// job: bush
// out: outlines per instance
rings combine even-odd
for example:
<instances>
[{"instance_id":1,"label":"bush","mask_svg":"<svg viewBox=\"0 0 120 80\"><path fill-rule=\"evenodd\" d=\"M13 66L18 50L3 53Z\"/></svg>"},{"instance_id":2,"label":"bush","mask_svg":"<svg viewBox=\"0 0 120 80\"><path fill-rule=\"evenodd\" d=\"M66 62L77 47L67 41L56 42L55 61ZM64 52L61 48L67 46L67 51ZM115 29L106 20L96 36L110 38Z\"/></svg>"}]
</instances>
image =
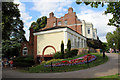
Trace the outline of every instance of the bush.
<instances>
[{"instance_id":1,"label":"bush","mask_svg":"<svg viewBox=\"0 0 120 80\"><path fill-rule=\"evenodd\" d=\"M58 61L62 61L64 59L52 59L48 61L46 61L46 64L50 64L52 62L53 63Z\"/></svg>"},{"instance_id":2,"label":"bush","mask_svg":"<svg viewBox=\"0 0 120 80\"><path fill-rule=\"evenodd\" d=\"M56 52L53 57L56 59L62 59L63 56L61 52Z\"/></svg>"},{"instance_id":3,"label":"bush","mask_svg":"<svg viewBox=\"0 0 120 80\"><path fill-rule=\"evenodd\" d=\"M71 41L72 40L68 39L67 48L69 52L71 49Z\"/></svg>"},{"instance_id":4,"label":"bush","mask_svg":"<svg viewBox=\"0 0 120 80\"><path fill-rule=\"evenodd\" d=\"M64 58L64 44L62 40L61 46L61 50L62 58Z\"/></svg>"},{"instance_id":5,"label":"bush","mask_svg":"<svg viewBox=\"0 0 120 80\"><path fill-rule=\"evenodd\" d=\"M33 56L20 56L22 57L18 57L14 59L13 60L13 65L17 67L17 66L22 67L32 67L30 66L34 65L34 61Z\"/></svg>"},{"instance_id":6,"label":"bush","mask_svg":"<svg viewBox=\"0 0 120 80\"><path fill-rule=\"evenodd\" d=\"M68 58L72 57L77 56L78 50L79 49L73 49L75 50L68 51L65 53L65 57Z\"/></svg>"},{"instance_id":7,"label":"bush","mask_svg":"<svg viewBox=\"0 0 120 80\"><path fill-rule=\"evenodd\" d=\"M41 64L46 64L46 61L42 61Z\"/></svg>"}]
</instances>

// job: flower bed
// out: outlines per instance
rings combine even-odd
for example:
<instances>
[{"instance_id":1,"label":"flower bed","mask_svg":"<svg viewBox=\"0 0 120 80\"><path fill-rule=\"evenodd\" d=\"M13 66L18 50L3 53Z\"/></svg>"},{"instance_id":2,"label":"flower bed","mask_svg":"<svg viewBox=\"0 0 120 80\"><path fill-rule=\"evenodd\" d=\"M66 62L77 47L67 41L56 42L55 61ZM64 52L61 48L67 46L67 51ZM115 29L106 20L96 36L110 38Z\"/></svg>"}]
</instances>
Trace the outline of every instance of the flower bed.
<instances>
[{"instance_id":1,"label":"flower bed","mask_svg":"<svg viewBox=\"0 0 120 80\"><path fill-rule=\"evenodd\" d=\"M58 66L67 66L80 64L84 64L88 62L88 63L96 59L96 56L94 55L89 54L72 60L64 60L58 63L56 63L52 64L53 67ZM52 65L43 65L46 67L50 67ZM87 60L88 60L88 61L87 62Z\"/></svg>"}]
</instances>

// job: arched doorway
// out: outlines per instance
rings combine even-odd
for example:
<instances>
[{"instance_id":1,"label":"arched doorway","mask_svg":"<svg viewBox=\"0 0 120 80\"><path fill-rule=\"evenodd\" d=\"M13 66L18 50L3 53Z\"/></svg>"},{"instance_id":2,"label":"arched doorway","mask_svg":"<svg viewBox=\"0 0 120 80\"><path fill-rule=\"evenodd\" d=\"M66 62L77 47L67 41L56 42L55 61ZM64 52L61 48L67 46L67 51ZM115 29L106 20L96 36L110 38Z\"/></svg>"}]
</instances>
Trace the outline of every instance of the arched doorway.
<instances>
[{"instance_id":1,"label":"arched doorway","mask_svg":"<svg viewBox=\"0 0 120 80\"><path fill-rule=\"evenodd\" d=\"M56 50L55 47L54 47L50 45L46 46L43 50L42 55L42 62L44 59L44 53L46 49L50 47L54 49L54 50L56 54Z\"/></svg>"}]
</instances>

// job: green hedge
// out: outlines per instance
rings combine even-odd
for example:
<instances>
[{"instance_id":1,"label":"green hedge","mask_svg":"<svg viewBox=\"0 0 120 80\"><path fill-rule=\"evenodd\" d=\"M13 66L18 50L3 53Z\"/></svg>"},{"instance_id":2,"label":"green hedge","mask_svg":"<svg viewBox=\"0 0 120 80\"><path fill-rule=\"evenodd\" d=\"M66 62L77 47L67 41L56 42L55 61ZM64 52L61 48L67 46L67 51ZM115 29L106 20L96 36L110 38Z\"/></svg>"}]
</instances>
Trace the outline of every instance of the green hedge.
<instances>
[{"instance_id":1,"label":"green hedge","mask_svg":"<svg viewBox=\"0 0 120 80\"><path fill-rule=\"evenodd\" d=\"M76 56L77 56L78 50L79 49L73 49L75 50L67 51L65 54L65 58L70 58Z\"/></svg>"},{"instance_id":2,"label":"green hedge","mask_svg":"<svg viewBox=\"0 0 120 80\"><path fill-rule=\"evenodd\" d=\"M32 67L30 66L34 65L34 61L33 56L20 56L22 57L18 57L14 59L13 60L13 65L17 67L17 66L22 67Z\"/></svg>"}]
</instances>

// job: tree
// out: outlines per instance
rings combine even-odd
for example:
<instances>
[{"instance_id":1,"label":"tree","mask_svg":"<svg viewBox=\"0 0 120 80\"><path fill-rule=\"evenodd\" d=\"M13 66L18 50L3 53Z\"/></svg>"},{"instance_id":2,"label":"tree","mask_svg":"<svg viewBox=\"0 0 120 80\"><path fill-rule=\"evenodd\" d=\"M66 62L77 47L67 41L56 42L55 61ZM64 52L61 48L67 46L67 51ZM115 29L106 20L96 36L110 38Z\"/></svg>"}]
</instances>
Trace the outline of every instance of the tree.
<instances>
[{"instance_id":1,"label":"tree","mask_svg":"<svg viewBox=\"0 0 120 80\"><path fill-rule=\"evenodd\" d=\"M120 1L118 2L109 2L107 9L105 12L105 14L111 13L113 16L113 18L111 19L109 19L109 21L108 25L112 25L118 27L120 27Z\"/></svg>"},{"instance_id":2,"label":"tree","mask_svg":"<svg viewBox=\"0 0 120 80\"><path fill-rule=\"evenodd\" d=\"M23 23L21 19L20 18L20 12L18 8L19 5L17 4L12 3L14 2L3 2L2 5L2 51L4 55L2 56L7 57L8 57L16 55L17 56L19 54L21 45L21 42L26 41L25 35L24 37L25 31L23 29Z\"/></svg>"},{"instance_id":3,"label":"tree","mask_svg":"<svg viewBox=\"0 0 120 80\"><path fill-rule=\"evenodd\" d=\"M106 37L108 44L109 48L113 48L114 38L113 40L114 35L110 32L108 32L106 36Z\"/></svg>"},{"instance_id":4,"label":"tree","mask_svg":"<svg viewBox=\"0 0 120 80\"><path fill-rule=\"evenodd\" d=\"M41 29L45 27L47 23L47 17L45 16L42 17L37 19L37 21L32 23L31 26L33 26L34 31L39 31L39 29Z\"/></svg>"},{"instance_id":5,"label":"tree","mask_svg":"<svg viewBox=\"0 0 120 80\"><path fill-rule=\"evenodd\" d=\"M120 52L120 27L116 28L116 31L113 32L113 34L109 32L107 33L106 37L108 44L109 48L118 49ZM115 44L115 45L114 46L114 44Z\"/></svg>"},{"instance_id":6,"label":"tree","mask_svg":"<svg viewBox=\"0 0 120 80\"><path fill-rule=\"evenodd\" d=\"M113 32L114 38L113 37L114 41L115 45L114 45L116 49L118 49L120 52L120 27L115 29L117 30Z\"/></svg>"},{"instance_id":7,"label":"tree","mask_svg":"<svg viewBox=\"0 0 120 80\"><path fill-rule=\"evenodd\" d=\"M64 58L64 44L62 40L61 45L61 50L62 58Z\"/></svg>"},{"instance_id":8,"label":"tree","mask_svg":"<svg viewBox=\"0 0 120 80\"><path fill-rule=\"evenodd\" d=\"M102 46L103 54L103 58L105 58L105 56L106 46L103 42Z\"/></svg>"},{"instance_id":9,"label":"tree","mask_svg":"<svg viewBox=\"0 0 120 80\"><path fill-rule=\"evenodd\" d=\"M71 41L72 40L68 39L67 48L69 52L71 49Z\"/></svg>"},{"instance_id":10,"label":"tree","mask_svg":"<svg viewBox=\"0 0 120 80\"><path fill-rule=\"evenodd\" d=\"M89 5L94 8L98 8L98 7L100 4L103 8L104 4L104 3L108 3L107 8L107 9L104 13L106 14L111 13L113 15L112 19L109 19L109 21L108 25L112 25L118 27L120 27L120 13L119 15L120 11L120 1L118 2L107 2L103 1L105 2L85 2L84 1L85 5ZM83 3L79 1L81 0L76 0L77 5L78 4L79 4ZM97 1L98 0L96 0L96 1Z\"/></svg>"}]
</instances>

